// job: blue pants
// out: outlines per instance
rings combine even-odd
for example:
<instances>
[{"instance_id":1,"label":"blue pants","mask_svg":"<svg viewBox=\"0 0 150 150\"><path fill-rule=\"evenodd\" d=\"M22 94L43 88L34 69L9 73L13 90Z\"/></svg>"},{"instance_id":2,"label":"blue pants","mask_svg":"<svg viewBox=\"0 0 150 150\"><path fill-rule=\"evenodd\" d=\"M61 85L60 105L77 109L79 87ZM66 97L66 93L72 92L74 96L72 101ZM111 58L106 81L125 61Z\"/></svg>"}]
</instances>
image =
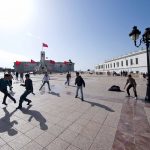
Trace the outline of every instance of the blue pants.
<instances>
[{"instance_id":1,"label":"blue pants","mask_svg":"<svg viewBox=\"0 0 150 150\"><path fill-rule=\"evenodd\" d=\"M78 96L78 92L80 88L81 95L81 99L83 99L83 93L82 86L77 86L76 92L76 96Z\"/></svg>"}]
</instances>

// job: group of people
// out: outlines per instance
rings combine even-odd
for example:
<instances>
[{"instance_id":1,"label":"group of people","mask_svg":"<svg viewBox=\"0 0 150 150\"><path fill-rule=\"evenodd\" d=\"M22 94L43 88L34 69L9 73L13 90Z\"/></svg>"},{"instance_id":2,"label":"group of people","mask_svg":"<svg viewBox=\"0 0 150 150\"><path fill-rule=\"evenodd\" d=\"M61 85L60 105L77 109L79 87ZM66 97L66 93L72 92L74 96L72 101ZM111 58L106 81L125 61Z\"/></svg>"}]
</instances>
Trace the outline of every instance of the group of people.
<instances>
[{"instance_id":1,"label":"group of people","mask_svg":"<svg viewBox=\"0 0 150 150\"><path fill-rule=\"evenodd\" d=\"M16 99L13 97L11 95L8 91L7 88L8 85L11 92L12 88L12 77L11 73L7 73L9 74L4 74L4 78L1 78L0 81L0 90L4 95L3 101L2 104L7 105L6 100L7 96L8 97L15 103L16 103ZM25 82L24 84L20 84L20 86L24 86L25 87L25 91L24 92L20 97L19 104L17 108L15 109L20 109L22 108L22 104L25 100L27 103L27 105L30 105L31 102L33 102L26 97L31 93L34 94L33 91L33 86L32 81L29 74L26 74L25 77ZM81 94L81 100L84 101L83 91L83 87L85 87L85 83L84 79L80 76L79 72L76 72L75 85L77 85L76 93L75 98L77 98L79 90L80 90ZM126 88L128 96L130 97L130 91L129 93L130 88L133 88L134 93L135 97L135 99L137 99L136 84L136 82L134 78L133 79L131 75L128 75L128 78L124 88L128 85L127 90ZM50 78L47 72L44 75L43 79L43 83L40 88L39 90L41 90L43 86L47 83L49 91L49 92L51 91L50 84L49 82ZM68 84L68 87L70 84L71 74L68 72L66 76L67 80L65 84Z\"/></svg>"},{"instance_id":2,"label":"group of people","mask_svg":"<svg viewBox=\"0 0 150 150\"><path fill-rule=\"evenodd\" d=\"M10 72L5 74L4 73L4 78L1 78L0 81L0 90L4 95L4 96L2 104L6 105L7 107L6 98L8 97L15 103L16 103L16 99L8 92L7 87L8 85L11 92L12 90L12 79L13 77ZM30 80L30 76L31 75L27 74L25 76L25 82L24 84L20 84L20 86L24 86L25 87L25 91L24 92L20 97L19 104L17 108L15 109L20 109L22 108L22 104L25 100L27 103L27 105L30 105L31 102L33 102L26 97L31 93L34 94L33 91L33 86L31 78ZM82 102L84 100L83 97L83 92L82 87L84 86L85 88L85 83L83 79L79 74L79 72L76 72L75 86L76 84L77 86L76 94L75 98L79 97L78 96L78 92L80 89L81 93L81 98ZM40 88L39 90L41 90L43 86L47 83L49 91L49 92L51 91L50 87L50 83L49 82L50 78L47 72L44 75L43 79L43 83ZM69 86L71 75L68 71L67 78L67 82Z\"/></svg>"},{"instance_id":3,"label":"group of people","mask_svg":"<svg viewBox=\"0 0 150 150\"><path fill-rule=\"evenodd\" d=\"M8 74L4 74L4 78L1 78L0 81L0 90L4 95L3 102L1 103L7 106L6 99L8 97L15 103L16 103L16 99L13 97L11 95L8 91L7 88L8 85L10 89L11 92L12 88L12 76L9 72ZM25 76L26 79L24 84L20 84L20 86L24 86L26 89L22 95L20 96L19 105L16 109L21 109L22 107L22 105L23 101L29 102L27 104L27 105L31 105L30 104L32 101L26 98L30 93L31 93L35 94L33 92L33 86L31 78L30 80L30 76L31 75L27 74Z\"/></svg>"}]
</instances>

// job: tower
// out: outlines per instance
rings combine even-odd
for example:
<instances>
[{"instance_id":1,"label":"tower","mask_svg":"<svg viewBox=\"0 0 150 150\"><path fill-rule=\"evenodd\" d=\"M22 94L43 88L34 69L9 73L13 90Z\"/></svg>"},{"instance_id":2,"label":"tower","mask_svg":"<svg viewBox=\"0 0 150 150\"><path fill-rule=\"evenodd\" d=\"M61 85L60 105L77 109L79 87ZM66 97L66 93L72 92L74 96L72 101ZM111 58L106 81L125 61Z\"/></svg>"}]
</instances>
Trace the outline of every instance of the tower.
<instances>
[{"instance_id":1,"label":"tower","mask_svg":"<svg viewBox=\"0 0 150 150\"><path fill-rule=\"evenodd\" d=\"M47 71L47 67L45 63L45 51L41 51L41 53L40 58L41 56L39 67L39 72L46 72Z\"/></svg>"}]
</instances>

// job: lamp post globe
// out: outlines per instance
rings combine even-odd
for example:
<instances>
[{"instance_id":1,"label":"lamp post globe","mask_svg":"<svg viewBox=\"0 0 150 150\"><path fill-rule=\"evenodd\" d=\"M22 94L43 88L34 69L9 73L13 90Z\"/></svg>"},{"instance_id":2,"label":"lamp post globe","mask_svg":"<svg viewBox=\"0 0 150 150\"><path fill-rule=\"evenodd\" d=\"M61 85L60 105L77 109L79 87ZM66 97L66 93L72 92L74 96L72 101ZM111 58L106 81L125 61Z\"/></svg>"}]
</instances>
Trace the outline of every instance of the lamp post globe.
<instances>
[{"instance_id":1,"label":"lamp post globe","mask_svg":"<svg viewBox=\"0 0 150 150\"><path fill-rule=\"evenodd\" d=\"M136 41L139 37L139 36L141 33L142 32L137 29L137 26L134 26L132 31L129 35L133 41Z\"/></svg>"},{"instance_id":2,"label":"lamp post globe","mask_svg":"<svg viewBox=\"0 0 150 150\"><path fill-rule=\"evenodd\" d=\"M150 28L146 28L144 34L143 33L141 40L140 38L140 42L138 46L136 42L136 41L139 37L139 36L141 33L142 32L138 30L136 26L134 26L132 31L129 35L134 42L135 46L138 47L142 44L140 43L144 43L146 45L146 49L147 63L147 89L145 99L145 101L150 102Z\"/></svg>"}]
</instances>

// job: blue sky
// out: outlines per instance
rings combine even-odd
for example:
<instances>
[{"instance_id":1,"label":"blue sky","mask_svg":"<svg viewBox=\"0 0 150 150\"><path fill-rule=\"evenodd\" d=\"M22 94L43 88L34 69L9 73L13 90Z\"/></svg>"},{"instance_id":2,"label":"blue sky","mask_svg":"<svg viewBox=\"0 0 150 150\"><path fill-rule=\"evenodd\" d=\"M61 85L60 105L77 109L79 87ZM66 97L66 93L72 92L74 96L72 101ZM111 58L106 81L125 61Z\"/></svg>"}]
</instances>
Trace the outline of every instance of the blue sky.
<instances>
[{"instance_id":1,"label":"blue sky","mask_svg":"<svg viewBox=\"0 0 150 150\"><path fill-rule=\"evenodd\" d=\"M48 44L48 48L44 48L47 58L57 61L65 61L71 59L75 64L75 70L81 70L94 69L95 64L103 63L105 60L128 53L132 51L138 50L130 39L128 35L134 25L138 26L142 33L144 32L145 28L150 26L149 12L150 0L77 0L12 0L0 0L0 67L13 67L13 61L20 60L30 61L32 59L39 62L40 56L40 52L42 49L42 42Z\"/></svg>"}]
</instances>

